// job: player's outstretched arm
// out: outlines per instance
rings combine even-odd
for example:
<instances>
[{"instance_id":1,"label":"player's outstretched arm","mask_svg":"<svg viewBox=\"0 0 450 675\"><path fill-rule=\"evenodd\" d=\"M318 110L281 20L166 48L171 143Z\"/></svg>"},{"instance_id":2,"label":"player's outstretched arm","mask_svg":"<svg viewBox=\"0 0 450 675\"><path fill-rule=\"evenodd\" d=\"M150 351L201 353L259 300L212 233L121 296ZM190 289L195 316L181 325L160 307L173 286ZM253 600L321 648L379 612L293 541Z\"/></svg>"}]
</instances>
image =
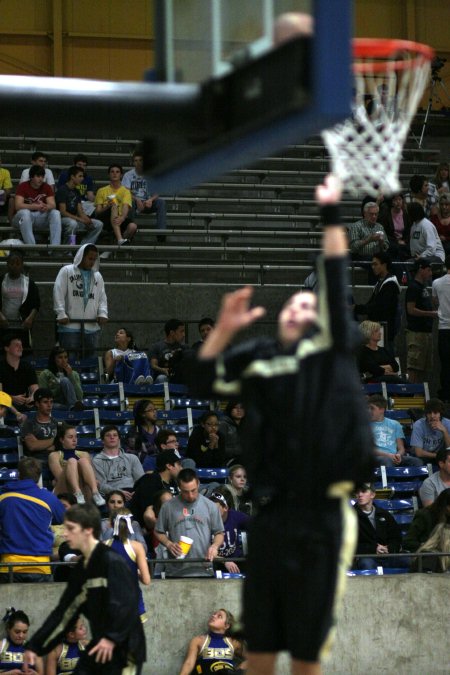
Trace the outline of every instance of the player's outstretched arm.
<instances>
[{"instance_id":1,"label":"player's outstretched arm","mask_svg":"<svg viewBox=\"0 0 450 675\"><path fill-rule=\"evenodd\" d=\"M222 300L222 304L216 324L199 351L199 359L206 359L214 358L221 354L238 332L245 328L264 315L266 310L262 307L249 308L254 289L250 286L246 286L232 293L225 294Z\"/></svg>"},{"instance_id":2,"label":"player's outstretched arm","mask_svg":"<svg viewBox=\"0 0 450 675\"><path fill-rule=\"evenodd\" d=\"M321 215L324 226L324 232L322 242L325 257L346 256L348 248L348 242L346 233L344 229L340 224L338 206L341 200L342 190L340 182L338 178L330 173L326 177L322 185L317 186L315 195L317 203L321 208Z\"/></svg>"}]
</instances>

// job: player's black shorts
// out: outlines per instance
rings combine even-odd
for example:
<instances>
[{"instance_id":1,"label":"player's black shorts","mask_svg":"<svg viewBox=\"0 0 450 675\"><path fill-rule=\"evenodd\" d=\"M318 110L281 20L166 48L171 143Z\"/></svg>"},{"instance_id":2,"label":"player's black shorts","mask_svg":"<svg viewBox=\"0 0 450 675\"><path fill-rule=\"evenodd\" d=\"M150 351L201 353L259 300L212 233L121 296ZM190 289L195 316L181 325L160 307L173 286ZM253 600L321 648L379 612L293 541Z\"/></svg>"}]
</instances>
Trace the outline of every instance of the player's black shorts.
<instances>
[{"instance_id":1,"label":"player's black shorts","mask_svg":"<svg viewBox=\"0 0 450 675\"><path fill-rule=\"evenodd\" d=\"M346 570L345 565L339 566L342 547L346 545L345 558L349 564L353 552L356 525L353 510L346 502L339 499L324 500L314 509L306 508L297 502L272 503L262 509L253 521L249 534L249 549L247 575L244 588L244 629L249 651L272 653L287 650L294 659L314 662L324 656L331 644L329 634L335 622L336 598L342 595Z\"/></svg>"}]
</instances>

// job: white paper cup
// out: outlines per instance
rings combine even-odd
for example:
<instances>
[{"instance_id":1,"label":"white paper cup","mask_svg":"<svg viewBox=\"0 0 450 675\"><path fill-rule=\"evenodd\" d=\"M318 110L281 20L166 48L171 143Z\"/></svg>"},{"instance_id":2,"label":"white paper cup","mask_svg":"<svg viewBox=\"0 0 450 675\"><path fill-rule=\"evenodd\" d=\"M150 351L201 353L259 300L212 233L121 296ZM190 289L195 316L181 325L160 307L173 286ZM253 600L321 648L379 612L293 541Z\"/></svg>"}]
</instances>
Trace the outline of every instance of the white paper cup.
<instances>
[{"instance_id":1,"label":"white paper cup","mask_svg":"<svg viewBox=\"0 0 450 675\"><path fill-rule=\"evenodd\" d=\"M179 542L178 543L182 550L182 554L176 558L181 559L185 558L189 551L193 543L193 539L189 537L185 536L180 536Z\"/></svg>"}]
</instances>

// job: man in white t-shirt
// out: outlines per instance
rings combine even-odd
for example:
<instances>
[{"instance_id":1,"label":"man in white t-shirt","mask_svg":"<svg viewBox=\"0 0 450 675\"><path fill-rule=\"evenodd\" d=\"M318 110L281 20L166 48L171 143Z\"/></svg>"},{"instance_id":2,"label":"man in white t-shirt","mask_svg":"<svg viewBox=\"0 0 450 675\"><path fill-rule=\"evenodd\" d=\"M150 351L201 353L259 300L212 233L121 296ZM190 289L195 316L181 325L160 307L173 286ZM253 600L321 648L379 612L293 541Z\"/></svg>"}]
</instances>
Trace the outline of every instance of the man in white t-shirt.
<instances>
[{"instance_id":1,"label":"man in white t-shirt","mask_svg":"<svg viewBox=\"0 0 450 675\"><path fill-rule=\"evenodd\" d=\"M432 301L434 306L438 311L438 350L441 368L440 373L440 382L441 388L439 392L439 398L444 401L450 401L450 255L447 255L445 261L447 273L440 278L435 280L432 285Z\"/></svg>"},{"instance_id":2,"label":"man in white t-shirt","mask_svg":"<svg viewBox=\"0 0 450 675\"><path fill-rule=\"evenodd\" d=\"M450 487L450 448L445 448L438 451L436 458L439 470L424 480L420 488L419 493L423 507L429 506L435 501L439 494Z\"/></svg>"},{"instance_id":3,"label":"man in white t-shirt","mask_svg":"<svg viewBox=\"0 0 450 675\"><path fill-rule=\"evenodd\" d=\"M38 151L32 154L31 161L31 165L35 165L42 166L45 170L45 181L54 191L55 185L55 180L53 174L51 170L47 168L47 164L48 158L46 154L42 152ZM29 168L23 169L20 179L19 183L25 182L29 180Z\"/></svg>"}]
</instances>

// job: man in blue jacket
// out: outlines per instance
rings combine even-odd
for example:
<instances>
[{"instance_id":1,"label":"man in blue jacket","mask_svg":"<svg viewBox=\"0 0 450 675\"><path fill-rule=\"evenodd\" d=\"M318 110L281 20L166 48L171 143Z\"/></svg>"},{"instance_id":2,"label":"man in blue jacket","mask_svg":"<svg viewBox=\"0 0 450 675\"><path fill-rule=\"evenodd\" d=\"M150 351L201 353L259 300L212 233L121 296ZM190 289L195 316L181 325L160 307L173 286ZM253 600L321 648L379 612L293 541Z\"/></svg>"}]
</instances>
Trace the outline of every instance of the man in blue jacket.
<instances>
[{"instance_id":1,"label":"man in blue jacket","mask_svg":"<svg viewBox=\"0 0 450 675\"><path fill-rule=\"evenodd\" d=\"M4 487L0 496L0 556L2 562L35 562L36 566L14 567L12 576L14 582L47 582L52 581L51 569L47 564L50 560L54 538L50 527L51 523L61 524L64 518L65 510L62 504L55 495L37 486L41 473L41 463L34 458L25 457L18 463L19 480L8 482ZM0 566L0 583L10 582L9 568Z\"/></svg>"}]
</instances>

